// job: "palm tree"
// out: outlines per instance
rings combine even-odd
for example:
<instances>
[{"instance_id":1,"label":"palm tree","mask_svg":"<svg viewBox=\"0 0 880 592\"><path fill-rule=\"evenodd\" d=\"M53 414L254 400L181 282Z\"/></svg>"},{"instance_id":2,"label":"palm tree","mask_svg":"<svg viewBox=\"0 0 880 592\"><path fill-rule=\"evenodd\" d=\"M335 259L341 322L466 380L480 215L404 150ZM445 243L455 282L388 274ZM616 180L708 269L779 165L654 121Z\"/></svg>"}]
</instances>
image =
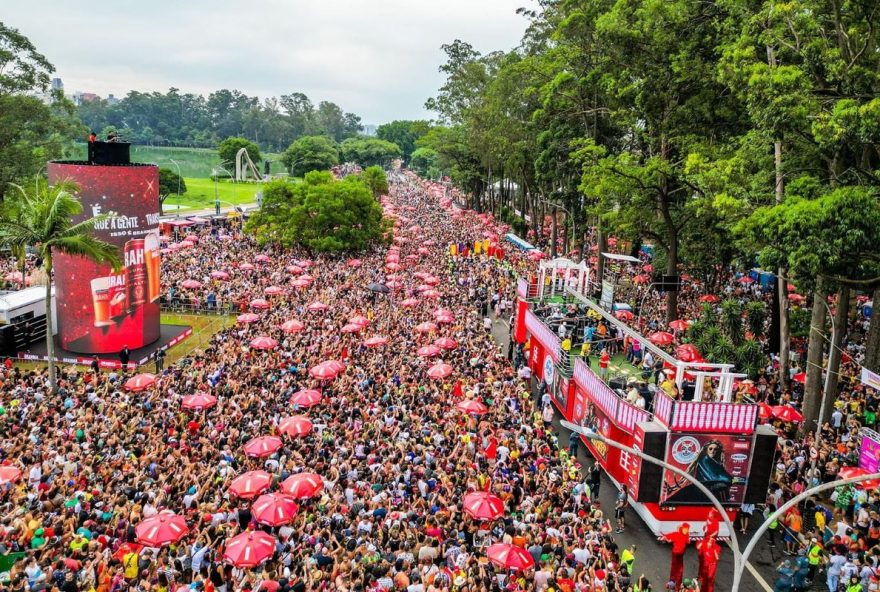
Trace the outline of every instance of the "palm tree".
<instances>
[{"instance_id":1,"label":"palm tree","mask_svg":"<svg viewBox=\"0 0 880 592\"><path fill-rule=\"evenodd\" d=\"M57 389L51 305L53 253L62 253L73 256L82 256L95 262L109 264L117 269L122 265L117 247L97 239L91 234L96 224L114 215L105 214L74 224L73 219L83 212L82 204L74 195L80 189L72 182L66 181L49 186L44 182L38 182L33 191L26 190L20 186L13 185L23 206L21 215L0 217L0 242L14 248L34 247L42 258L47 278L45 301L46 309L46 341L48 358L50 387L54 393Z\"/></svg>"}]
</instances>

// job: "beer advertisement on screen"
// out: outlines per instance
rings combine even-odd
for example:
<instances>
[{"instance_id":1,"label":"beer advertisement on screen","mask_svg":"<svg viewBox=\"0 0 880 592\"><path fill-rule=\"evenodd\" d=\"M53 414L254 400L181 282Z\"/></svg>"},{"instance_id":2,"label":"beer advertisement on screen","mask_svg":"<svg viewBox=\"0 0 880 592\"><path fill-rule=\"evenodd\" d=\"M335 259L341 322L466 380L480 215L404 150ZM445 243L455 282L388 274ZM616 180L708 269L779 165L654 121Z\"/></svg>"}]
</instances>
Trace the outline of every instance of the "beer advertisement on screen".
<instances>
[{"instance_id":1,"label":"beer advertisement on screen","mask_svg":"<svg viewBox=\"0 0 880 592\"><path fill-rule=\"evenodd\" d=\"M94 237L118 247L122 264L119 269L97 264L85 258L56 254L55 261L57 311L61 346L70 351L86 353L113 353L126 346L135 350L159 338L160 267L158 169L154 166L141 165L121 166L101 166L66 163L49 163L50 182L71 178L79 187L78 197L84 209L74 222L80 222L106 214L111 214L95 224Z\"/></svg>"},{"instance_id":2,"label":"beer advertisement on screen","mask_svg":"<svg viewBox=\"0 0 880 592\"><path fill-rule=\"evenodd\" d=\"M732 505L741 504L745 494L751 456L752 436L729 434L670 434L666 457L666 462L688 473L714 494L721 503ZM669 505L704 505L709 503L705 495L689 480L666 469L661 494L661 503Z\"/></svg>"}]
</instances>

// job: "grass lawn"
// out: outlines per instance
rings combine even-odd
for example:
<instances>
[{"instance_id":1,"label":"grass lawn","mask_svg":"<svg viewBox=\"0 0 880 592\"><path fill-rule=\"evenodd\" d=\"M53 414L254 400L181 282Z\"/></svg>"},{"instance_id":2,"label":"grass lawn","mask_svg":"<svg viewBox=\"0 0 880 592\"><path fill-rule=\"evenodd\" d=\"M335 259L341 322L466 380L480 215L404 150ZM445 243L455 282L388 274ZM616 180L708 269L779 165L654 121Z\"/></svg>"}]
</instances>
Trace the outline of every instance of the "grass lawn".
<instances>
[{"instance_id":1,"label":"grass lawn","mask_svg":"<svg viewBox=\"0 0 880 592\"><path fill-rule=\"evenodd\" d=\"M235 323L235 317L228 315L199 315L168 313L162 313L160 321L164 324L188 325L193 327L193 334L178 345L168 350L168 355L166 359L166 366L176 362L194 349L205 349L210 343L211 335Z\"/></svg>"},{"instance_id":2,"label":"grass lawn","mask_svg":"<svg viewBox=\"0 0 880 592\"><path fill-rule=\"evenodd\" d=\"M185 215L190 210L196 210L214 208L215 190L215 182L208 178L196 178L186 177L185 181L187 190L183 196L170 195L164 202L163 209L165 214L174 214L180 204L180 213ZM249 204L255 202L255 194L262 189L262 183L236 183L221 180L216 183L217 194L221 202L221 207L227 207L231 204Z\"/></svg>"}]
</instances>

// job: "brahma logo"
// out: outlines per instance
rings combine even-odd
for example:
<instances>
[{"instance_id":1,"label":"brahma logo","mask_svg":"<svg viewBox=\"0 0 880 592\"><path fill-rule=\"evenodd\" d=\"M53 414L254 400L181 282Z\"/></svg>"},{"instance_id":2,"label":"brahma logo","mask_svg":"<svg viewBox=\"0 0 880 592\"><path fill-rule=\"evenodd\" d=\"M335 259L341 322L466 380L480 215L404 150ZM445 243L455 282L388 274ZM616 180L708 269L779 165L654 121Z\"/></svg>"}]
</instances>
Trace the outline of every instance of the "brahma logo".
<instances>
[{"instance_id":1,"label":"brahma logo","mask_svg":"<svg viewBox=\"0 0 880 592\"><path fill-rule=\"evenodd\" d=\"M678 464L688 465L697 458L701 448L700 442L695 437L687 436L679 439L674 443L671 452L673 458Z\"/></svg>"}]
</instances>

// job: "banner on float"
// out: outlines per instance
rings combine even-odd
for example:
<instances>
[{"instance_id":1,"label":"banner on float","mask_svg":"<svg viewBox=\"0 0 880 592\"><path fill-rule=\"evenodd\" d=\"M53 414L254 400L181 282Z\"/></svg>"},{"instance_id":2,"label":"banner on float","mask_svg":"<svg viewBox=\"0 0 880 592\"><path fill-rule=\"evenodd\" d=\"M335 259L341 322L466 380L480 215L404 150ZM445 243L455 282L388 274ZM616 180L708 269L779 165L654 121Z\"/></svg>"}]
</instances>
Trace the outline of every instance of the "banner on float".
<instances>
[{"instance_id":1,"label":"banner on float","mask_svg":"<svg viewBox=\"0 0 880 592\"><path fill-rule=\"evenodd\" d=\"M861 439L859 461L859 467L870 473L877 473L880 466L880 433L868 428L861 428L860 433Z\"/></svg>"},{"instance_id":2,"label":"banner on float","mask_svg":"<svg viewBox=\"0 0 880 592\"><path fill-rule=\"evenodd\" d=\"M863 367L861 371L861 382L867 386L876 390L880 390L880 375L869 370Z\"/></svg>"},{"instance_id":3,"label":"banner on float","mask_svg":"<svg viewBox=\"0 0 880 592\"><path fill-rule=\"evenodd\" d=\"M670 437L666 455L666 462L688 473L712 492L721 503L728 505L740 505L745 495L751 457L752 435L722 434L672 433ZM690 481L668 470L664 472L661 503L669 505L704 505L708 503L706 496Z\"/></svg>"}]
</instances>

